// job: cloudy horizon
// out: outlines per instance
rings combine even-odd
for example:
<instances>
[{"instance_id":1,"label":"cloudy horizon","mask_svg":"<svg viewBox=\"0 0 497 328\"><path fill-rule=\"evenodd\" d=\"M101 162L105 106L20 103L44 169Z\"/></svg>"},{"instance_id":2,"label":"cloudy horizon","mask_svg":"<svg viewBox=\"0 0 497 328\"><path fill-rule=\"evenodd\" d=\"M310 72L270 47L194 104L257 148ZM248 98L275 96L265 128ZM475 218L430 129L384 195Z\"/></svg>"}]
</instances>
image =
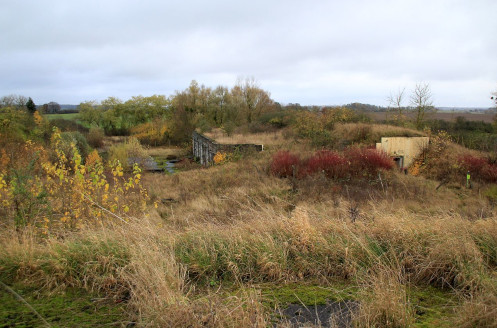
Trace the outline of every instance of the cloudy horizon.
<instances>
[{"instance_id":1,"label":"cloudy horizon","mask_svg":"<svg viewBox=\"0 0 497 328\"><path fill-rule=\"evenodd\" d=\"M182 1L73 1L51 0L42 1L8 0L0 4L1 77L0 96L18 94L33 98L36 104L54 101L64 104L76 104L88 100L102 100L110 96L126 100L133 96L158 94L171 95L177 90L183 90L194 80L209 87L220 85L233 86L239 77L254 77L262 88L270 92L273 99L281 103L299 103L303 105L336 105L357 102L386 106L388 95L405 86L407 93L418 83L430 83L434 105L441 107L491 107L490 94L497 90L497 40L494 35L497 30L497 2L489 0L462 1L422 0L392 1L388 0L316 1Z\"/></svg>"}]
</instances>

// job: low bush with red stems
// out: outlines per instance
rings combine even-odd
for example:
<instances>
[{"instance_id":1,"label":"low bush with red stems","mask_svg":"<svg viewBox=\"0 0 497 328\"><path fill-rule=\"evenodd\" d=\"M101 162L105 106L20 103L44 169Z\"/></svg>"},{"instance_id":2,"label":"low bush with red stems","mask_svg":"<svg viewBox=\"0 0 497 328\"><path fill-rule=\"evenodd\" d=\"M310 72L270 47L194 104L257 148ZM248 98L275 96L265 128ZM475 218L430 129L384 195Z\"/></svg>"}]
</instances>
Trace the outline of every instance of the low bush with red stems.
<instances>
[{"instance_id":1,"label":"low bush with red stems","mask_svg":"<svg viewBox=\"0 0 497 328\"><path fill-rule=\"evenodd\" d=\"M381 170L388 170L393 168L394 164L391 158L385 153L375 149L359 148L350 148L342 154L334 151L326 150L322 150L318 151L308 158L303 160L287 151L280 151L274 155L271 165L271 172L278 177L288 177L293 176L295 170L296 178L304 178L307 176L322 172L330 179L340 179L356 177L369 177L374 176Z\"/></svg>"},{"instance_id":2,"label":"low bush with red stems","mask_svg":"<svg viewBox=\"0 0 497 328\"><path fill-rule=\"evenodd\" d=\"M290 177L293 175L294 169L297 170L301 167L301 161L299 157L293 154L288 151L280 151L274 155L272 160L271 167L271 173L279 177Z\"/></svg>"},{"instance_id":3,"label":"low bush with red stems","mask_svg":"<svg viewBox=\"0 0 497 328\"><path fill-rule=\"evenodd\" d=\"M465 155L458 158L459 165L466 171L470 172L472 179L480 180L486 182L497 182L497 163L491 163L488 158L482 157L478 157L471 155Z\"/></svg>"}]
</instances>

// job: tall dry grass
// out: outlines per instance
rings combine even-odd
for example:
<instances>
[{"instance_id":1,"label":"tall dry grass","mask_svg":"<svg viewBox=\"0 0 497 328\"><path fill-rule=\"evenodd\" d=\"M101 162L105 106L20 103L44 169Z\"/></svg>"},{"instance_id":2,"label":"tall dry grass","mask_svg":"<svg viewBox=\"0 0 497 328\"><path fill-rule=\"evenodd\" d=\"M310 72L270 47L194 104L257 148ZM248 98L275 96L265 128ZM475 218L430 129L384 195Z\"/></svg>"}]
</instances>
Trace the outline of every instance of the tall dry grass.
<instances>
[{"instance_id":1,"label":"tall dry grass","mask_svg":"<svg viewBox=\"0 0 497 328\"><path fill-rule=\"evenodd\" d=\"M7 283L21 282L27 285L54 291L63 290L68 287L81 287L96 292L115 302L127 302L129 310L129 320L151 327L211 327L228 326L245 327L249 326L262 327L267 326L267 316L263 309L257 293L248 289L242 294L226 298L214 291L202 296L195 292L195 287L187 278L187 267L175 257L174 238L169 238L171 231L160 227L161 222L147 217L139 220L131 220L128 225L116 226L99 231L91 230L80 231L62 240L50 239L41 244L26 233L19 239L4 235L1 240L0 263L0 278Z\"/></svg>"},{"instance_id":2,"label":"tall dry grass","mask_svg":"<svg viewBox=\"0 0 497 328\"><path fill-rule=\"evenodd\" d=\"M263 144L265 147L268 146L282 145L288 141L284 134L284 130L278 130L274 132L253 133L249 134L235 134L228 136L220 129L214 129L210 132L205 133L206 136L214 140L219 143L226 144Z\"/></svg>"},{"instance_id":3,"label":"tall dry grass","mask_svg":"<svg viewBox=\"0 0 497 328\"><path fill-rule=\"evenodd\" d=\"M410 327L415 321L415 312L408 296L407 289L407 285L403 273L396 268L384 267L370 275L367 280L363 281L362 286L363 301L360 305L359 312L356 316L356 322L363 327Z\"/></svg>"},{"instance_id":4,"label":"tall dry grass","mask_svg":"<svg viewBox=\"0 0 497 328\"><path fill-rule=\"evenodd\" d=\"M354 143L374 144L381 141L381 137L411 137L426 136L426 134L418 130L395 126L380 124L352 123L343 123L341 124L336 124L333 129L332 136L337 140L348 140Z\"/></svg>"},{"instance_id":5,"label":"tall dry grass","mask_svg":"<svg viewBox=\"0 0 497 328\"><path fill-rule=\"evenodd\" d=\"M450 291L459 297L460 307L455 310L454 324L465 327L495 327L497 248L497 224L495 210L473 190L436 188L439 183L421 178L390 173L382 176L382 180L340 184L319 175L293 184L290 179L279 179L267 173L270 153L261 153L251 159L172 175L147 175L142 179L158 208L151 208L139 218L129 218L128 223L100 228L88 228L56 238L38 239L27 232L20 237L3 230L0 239L0 278L7 283L20 282L56 291L71 286L86 288L128 304L130 319L143 326L162 327L263 327L271 325L271 310L265 306L257 285L263 283L281 284L314 282L327 286L337 280L362 288L357 296L360 306L356 318L356 325L370 327L408 327L417 319L407 292L411 286L433 286Z\"/></svg>"},{"instance_id":6,"label":"tall dry grass","mask_svg":"<svg viewBox=\"0 0 497 328\"><path fill-rule=\"evenodd\" d=\"M230 297L216 292L216 288L223 285L252 286L265 282L277 283L319 281L324 285L335 278L363 286L365 293L359 296L361 305L357 320L363 326L407 327L414 320L406 292L409 284L443 286L459 291L465 301L460 323L492 322L490 305L494 304L493 290L486 283L493 278L496 243L495 235L496 221L491 219L472 222L458 216L439 215L424 218L400 209L387 214L380 207L361 214L361 218L353 223L349 219L349 202L343 199L333 211L302 204L290 212L283 209L263 209L249 200L241 218L227 222L193 221L179 228L155 216L144 217L129 224L99 231L88 230L73 234L62 240L49 239L44 245L31 239L1 238L0 271L4 280L19 281L56 290L68 286L76 286L98 291L117 299L130 297L129 304L132 319L156 327L173 326L264 326L268 324L268 316L255 289L244 287L247 293Z\"/></svg>"}]
</instances>

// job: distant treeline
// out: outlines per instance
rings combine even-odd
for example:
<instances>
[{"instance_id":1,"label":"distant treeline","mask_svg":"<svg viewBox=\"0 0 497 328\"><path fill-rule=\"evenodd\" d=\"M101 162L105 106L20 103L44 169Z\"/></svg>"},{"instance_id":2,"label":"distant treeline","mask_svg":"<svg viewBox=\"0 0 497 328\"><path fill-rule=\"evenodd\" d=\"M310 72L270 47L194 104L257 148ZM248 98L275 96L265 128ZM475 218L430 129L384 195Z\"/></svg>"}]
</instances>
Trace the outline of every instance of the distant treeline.
<instances>
[{"instance_id":1,"label":"distant treeline","mask_svg":"<svg viewBox=\"0 0 497 328\"><path fill-rule=\"evenodd\" d=\"M482 121L470 121L461 116L457 116L455 122L451 122L444 120L430 120L426 123L432 131L447 131L454 141L465 147L485 151L497 151L497 136L496 125Z\"/></svg>"},{"instance_id":2,"label":"distant treeline","mask_svg":"<svg viewBox=\"0 0 497 328\"><path fill-rule=\"evenodd\" d=\"M220 128L229 135L236 131L263 132L292 125L298 131L298 135L315 139L316 143L325 144L323 140L335 123L370 121L368 117L359 111L344 107L302 106L298 104L281 105L273 100L268 92L258 87L254 80L248 79L239 82L231 88L220 86L210 88L192 81L189 87L170 96L156 95L148 97L136 96L124 102L119 99L111 97L101 102L84 102L79 105L79 118L87 124L100 127L109 135L134 135L144 144L156 145L189 141L193 130L207 131L213 128Z\"/></svg>"},{"instance_id":3,"label":"distant treeline","mask_svg":"<svg viewBox=\"0 0 497 328\"><path fill-rule=\"evenodd\" d=\"M22 121L19 111L47 113L60 113L79 112L78 122L61 119L52 122L63 131L70 131L72 125L82 126L75 131L84 132L89 131L96 135L102 134L113 135L133 135L143 144L155 145L172 144L181 144L189 141L192 133L196 128L203 132L220 127L228 136L235 132L263 132L290 126L297 137L311 139L313 144L325 147L336 142L331 136L336 123L363 122L371 122L371 112L388 112L385 123L424 130L428 129L432 131L445 130L457 142L466 147L488 151L497 149L496 125L491 123L469 121L462 117L458 117L455 122L433 119L434 107L430 106L388 108L369 104L353 103L342 106L305 106L295 103L283 105L273 100L268 92L260 88L253 79L245 79L237 82L233 87L219 86L211 88L192 81L187 88L172 95L135 96L125 101L112 96L100 102L87 101L77 105L60 105L54 102L38 106L29 98L11 95L0 98L0 115L8 118L7 122L21 131L20 135L30 134L29 124L16 124Z\"/></svg>"},{"instance_id":4,"label":"distant treeline","mask_svg":"<svg viewBox=\"0 0 497 328\"><path fill-rule=\"evenodd\" d=\"M256 126L262 118L281 110L281 106L272 100L268 92L258 87L254 80L248 79L237 83L234 87L230 88L223 86L212 88L200 85L196 81L192 81L189 87L182 91L177 91L173 96L155 95L148 97L136 96L126 101L111 97L99 102L83 102L78 107L81 120L89 124L102 128L108 135L126 135L133 134L138 136L142 142L152 144L162 144L166 142L179 143L189 140L192 131L197 128L204 131L216 127L223 128L228 135L236 128L243 125Z\"/></svg>"}]
</instances>

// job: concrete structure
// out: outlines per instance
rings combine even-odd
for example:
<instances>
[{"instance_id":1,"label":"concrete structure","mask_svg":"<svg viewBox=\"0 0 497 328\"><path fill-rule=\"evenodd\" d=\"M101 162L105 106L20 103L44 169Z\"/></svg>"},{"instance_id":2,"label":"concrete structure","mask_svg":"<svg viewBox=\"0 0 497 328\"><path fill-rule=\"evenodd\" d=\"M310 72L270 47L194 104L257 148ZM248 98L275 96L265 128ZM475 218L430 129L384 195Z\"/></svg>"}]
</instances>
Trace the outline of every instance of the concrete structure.
<instances>
[{"instance_id":1,"label":"concrete structure","mask_svg":"<svg viewBox=\"0 0 497 328\"><path fill-rule=\"evenodd\" d=\"M202 165L206 166L213 163L213 159L217 152L230 153L237 151L243 152L252 150L253 151L263 151L263 145L247 144L220 144L209 138L203 135L193 131L192 137L193 149L193 154L195 158L199 160Z\"/></svg>"},{"instance_id":2,"label":"concrete structure","mask_svg":"<svg viewBox=\"0 0 497 328\"><path fill-rule=\"evenodd\" d=\"M376 144L376 149L385 151L386 153L394 159L400 169L409 167L419 155L421 155L427 147L429 143L429 137L382 137L381 142Z\"/></svg>"}]
</instances>

